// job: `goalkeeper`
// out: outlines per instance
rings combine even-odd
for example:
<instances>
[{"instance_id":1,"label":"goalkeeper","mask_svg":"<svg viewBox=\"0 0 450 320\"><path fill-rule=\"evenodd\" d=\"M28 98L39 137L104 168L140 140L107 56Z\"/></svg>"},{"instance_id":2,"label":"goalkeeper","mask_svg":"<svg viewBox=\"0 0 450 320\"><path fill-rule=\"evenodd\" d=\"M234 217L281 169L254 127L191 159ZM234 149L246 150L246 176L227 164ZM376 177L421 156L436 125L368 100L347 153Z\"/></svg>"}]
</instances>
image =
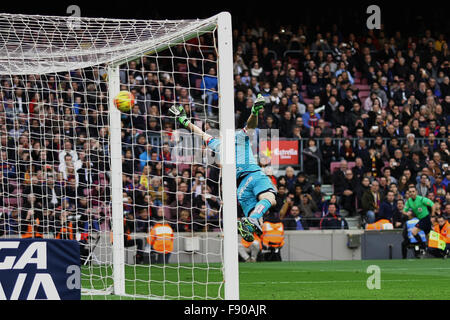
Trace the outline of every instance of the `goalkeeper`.
<instances>
[{"instance_id":1,"label":"goalkeeper","mask_svg":"<svg viewBox=\"0 0 450 320\"><path fill-rule=\"evenodd\" d=\"M244 240L250 242L254 240L253 231L258 235L262 234L262 219L264 215L271 207L276 205L276 200L275 198L276 190L269 178L265 175L255 159L251 148L248 130L256 128L258 123L258 116L259 110L263 108L265 101L264 97L259 93L253 106L245 127L235 133L236 170L237 188L237 198L244 212L245 217L238 221L238 231ZM190 122L182 106L172 106L169 110L183 126L192 132L201 135L208 147L215 152L218 153L220 149L220 140L209 135Z\"/></svg>"}]
</instances>

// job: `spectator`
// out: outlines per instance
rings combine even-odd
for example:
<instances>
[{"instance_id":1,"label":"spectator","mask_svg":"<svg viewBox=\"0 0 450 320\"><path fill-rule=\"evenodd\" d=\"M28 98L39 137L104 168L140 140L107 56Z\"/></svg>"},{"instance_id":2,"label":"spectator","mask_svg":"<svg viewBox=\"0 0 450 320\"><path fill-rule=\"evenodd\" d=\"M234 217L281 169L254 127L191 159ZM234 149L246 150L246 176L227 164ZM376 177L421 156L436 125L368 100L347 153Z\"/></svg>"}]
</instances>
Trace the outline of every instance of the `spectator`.
<instances>
[{"instance_id":1,"label":"spectator","mask_svg":"<svg viewBox=\"0 0 450 320\"><path fill-rule=\"evenodd\" d=\"M295 182L297 178L295 175L295 171L294 171L293 167L289 166L285 168L285 174L284 176L286 180L286 184L287 188L291 193L294 189Z\"/></svg>"},{"instance_id":2,"label":"spectator","mask_svg":"<svg viewBox=\"0 0 450 320\"><path fill-rule=\"evenodd\" d=\"M352 170L346 168L345 173L345 177L342 188L343 190L341 194L337 194L340 198L341 207L347 211L348 211L349 216L354 216L356 212L356 196L355 191L359 183L353 175Z\"/></svg>"},{"instance_id":3,"label":"spectator","mask_svg":"<svg viewBox=\"0 0 450 320\"><path fill-rule=\"evenodd\" d=\"M399 88L395 93L393 97L396 104L396 105L401 106L402 106L407 103L410 96L411 96L411 92L406 88L405 80L404 82L403 80L399 82Z\"/></svg>"},{"instance_id":4,"label":"spectator","mask_svg":"<svg viewBox=\"0 0 450 320\"><path fill-rule=\"evenodd\" d=\"M218 93L217 95L218 87L218 82L216 74L216 70L214 68L210 68L208 72L208 74L203 77L203 81L201 83L201 89L205 91L204 92L206 100L208 115L210 117L212 117L213 103L216 103L218 99Z\"/></svg>"},{"instance_id":5,"label":"spectator","mask_svg":"<svg viewBox=\"0 0 450 320\"><path fill-rule=\"evenodd\" d=\"M417 194L421 196L426 197L431 190L431 183L427 175L425 174L421 174L420 177L420 181L416 184Z\"/></svg>"},{"instance_id":6,"label":"spectator","mask_svg":"<svg viewBox=\"0 0 450 320\"><path fill-rule=\"evenodd\" d=\"M342 74L344 73L346 74L348 79L352 85L354 84L354 80L351 74L347 69L346 71L346 66L344 62L340 62L338 65L338 69L336 70L335 75L337 77Z\"/></svg>"},{"instance_id":7,"label":"spectator","mask_svg":"<svg viewBox=\"0 0 450 320\"><path fill-rule=\"evenodd\" d=\"M431 187L432 191L435 195L436 196L439 194L446 193L446 186L443 182L443 176L440 174L438 174L435 178L435 182L433 183Z\"/></svg>"},{"instance_id":8,"label":"spectator","mask_svg":"<svg viewBox=\"0 0 450 320\"><path fill-rule=\"evenodd\" d=\"M356 157L355 160L355 164L353 168L351 169L353 173L353 175L357 180L358 181L362 181L362 180L365 175L365 174L367 171L366 167L364 165L363 161L361 157Z\"/></svg>"},{"instance_id":9,"label":"spectator","mask_svg":"<svg viewBox=\"0 0 450 320\"><path fill-rule=\"evenodd\" d=\"M384 166L384 162L381 157L381 153L377 152L374 147L370 147L369 150L369 157L366 166L369 170L367 171L370 172L372 176L377 178L381 176L381 170Z\"/></svg>"},{"instance_id":10,"label":"spectator","mask_svg":"<svg viewBox=\"0 0 450 320\"><path fill-rule=\"evenodd\" d=\"M340 163L339 167L336 171L332 173L332 182L334 191L337 195L341 195L342 194L344 190L345 180L345 175L348 168L348 164L346 160L341 160Z\"/></svg>"},{"instance_id":11,"label":"spectator","mask_svg":"<svg viewBox=\"0 0 450 320\"><path fill-rule=\"evenodd\" d=\"M291 112L287 111L286 110L280 124L280 136L289 138L293 137L293 130L295 123L295 119L292 117Z\"/></svg>"},{"instance_id":12,"label":"spectator","mask_svg":"<svg viewBox=\"0 0 450 320\"><path fill-rule=\"evenodd\" d=\"M339 156L348 162L352 162L355 161L355 154L353 150L352 143L350 139L345 139L339 151Z\"/></svg>"},{"instance_id":13,"label":"spectator","mask_svg":"<svg viewBox=\"0 0 450 320\"><path fill-rule=\"evenodd\" d=\"M316 226L316 211L318 214L319 210L319 209L309 193L303 193L301 196L301 201L299 204L299 206L301 214L303 220L307 226Z\"/></svg>"},{"instance_id":14,"label":"spectator","mask_svg":"<svg viewBox=\"0 0 450 320\"><path fill-rule=\"evenodd\" d=\"M298 87L300 88L302 84L300 79L297 75L297 72L295 68L290 68L287 76L285 79L285 87L292 87L292 84L294 84Z\"/></svg>"},{"instance_id":15,"label":"spectator","mask_svg":"<svg viewBox=\"0 0 450 320\"><path fill-rule=\"evenodd\" d=\"M308 104L307 107L307 112L304 113L302 117L303 119L303 125L308 129L316 127L318 123L318 120L322 117L317 113L315 112L313 104Z\"/></svg>"},{"instance_id":16,"label":"spectator","mask_svg":"<svg viewBox=\"0 0 450 320\"><path fill-rule=\"evenodd\" d=\"M317 176L318 172L318 164L321 159L320 151L316 145L316 140L312 138L309 138L307 142L307 147L305 148L303 152L304 160L304 170L310 174L308 175L313 175Z\"/></svg>"},{"instance_id":17,"label":"spectator","mask_svg":"<svg viewBox=\"0 0 450 320\"><path fill-rule=\"evenodd\" d=\"M307 174L304 172L299 172L297 175L297 179L295 183L295 186L299 186L301 187L303 192L310 194L312 190L312 186L307 177Z\"/></svg>"},{"instance_id":18,"label":"spectator","mask_svg":"<svg viewBox=\"0 0 450 320\"><path fill-rule=\"evenodd\" d=\"M140 168L142 171L147 164L147 163L152 160L153 146L152 144L148 143L146 146L145 151L140 154L139 155L140 164ZM153 160L158 160L156 159L155 159Z\"/></svg>"},{"instance_id":19,"label":"spectator","mask_svg":"<svg viewBox=\"0 0 450 320\"><path fill-rule=\"evenodd\" d=\"M332 136L325 136L323 143L320 148L323 166L325 170L329 172L330 168L331 162L336 161L338 160L339 156L339 152L337 147L334 143L331 137Z\"/></svg>"},{"instance_id":20,"label":"spectator","mask_svg":"<svg viewBox=\"0 0 450 320\"><path fill-rule=\"evenodd\" d=\"M403 228L405 225L408 218L403 212L404 207L405 203L403 199L401 198L396 201L396 207L394 211L393 218L393 224L394 228Z\"/></svg>"},{"instance_id":21,"label":"spectator","mask_svg":"<svg viewBox=\"0 0 450 320\"><path fill-rule=\"evenodd\" d=\"M335 204L331 203L328 207L328 211L326 215L321 219L320 224L320 229L324 230L329 229L348 229L348 224L346 220L337 213L336 209L337 209Z\"/></svg>"},{"instance_id":22,"label":"spectator","mask_svg":"<svg viewBox=\"0 0 450 320\"><path fill-rule=\"evenodd\" d=\"M308 86L306 87L307 91L307 94L308 98L312 98L316 96L320 96L322 89L322 88L319 82L316 74L313 74L310 79L310 83L306 85Z\"/></svg>"},{"instance_id":23,"label":"spectator","mask_svg":"<svg viewBox=\"0 0 450 320\"><path fill-rule=\"evenodd\" d=\"M316 204L317 208L321 211L324 203L325 192L324 194L321 189L321 184L319 181L315 181L313 185L313 190L311 191L311 195L312 199Z\"/></svg>"},{"instance_id":24,"label":"spectator","mask_svg":"<svg viewBox=\"0 0 450 320\"><path fill-rule=\"evenodd\" d=\"M375 180L370 183L370 189L365 192L362 197L361 201L362 205L363 213L368 224L369 223L374 223L378 214L380 205L382 200L381 195L379 191L379 182Z\"/></svg>"},{"instance_id":25,"label":"spectator","mask_svg":"<svg viewBox=\"0 0 450 320\"><path fill-rule=\"evenodd\" d=\"M282 219L283 225L284 223L285 230L308 230L309 228L307 223L301 213L299 206L295 205L292 205L291 209L290 209L288 214L283 218Z\"/></svg>"},{"instance_id":26,"label":"spectator","mask_svg":"<svg viewBox=\"0 0 450 320\"><path fill-rule=\"evenodd\" d=\"M394 200L394 194L392 191L388 191L383 201L381 202L377 218L377 220L384 219L389 220L392 224L397 205Z\"/></svg>"}]
</instances>

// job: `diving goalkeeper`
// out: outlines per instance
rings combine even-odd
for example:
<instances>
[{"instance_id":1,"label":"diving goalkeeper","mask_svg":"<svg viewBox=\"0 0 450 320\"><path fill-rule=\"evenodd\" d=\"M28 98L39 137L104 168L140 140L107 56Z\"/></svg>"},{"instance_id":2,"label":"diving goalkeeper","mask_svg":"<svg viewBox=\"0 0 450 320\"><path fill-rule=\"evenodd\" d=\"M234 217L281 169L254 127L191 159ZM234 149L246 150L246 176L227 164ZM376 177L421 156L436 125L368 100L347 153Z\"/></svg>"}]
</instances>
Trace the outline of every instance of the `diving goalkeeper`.
<instances>
[{"instance_id":1,"label":"diving goalkeeper","mask_svg":"<svg viewBox=\"0 0 450 320\"><path fill-rule=\"evenodd\" d=\"M275 198L276 190L269 178L265 174L255 159L252 150L248 130L256 128L258 123L258 111L263 108L265 101L263 96L259 94L253 106L245 127L235 133L236 172L237 186L237 198L244 212L245 217L238 221L238 231L244 240L250 242L254 240L253 232L259 235L262 234L262 219L264 215L271 207L276 205L276 200ZM169 110L175 116L179 123L193 133L201 135L203 140L210 149L217 153L220 151L220 140L211 136L204 132L198 127L190 122L183 107L181 106L172 106Z\"/></svg>"}]
</instances>

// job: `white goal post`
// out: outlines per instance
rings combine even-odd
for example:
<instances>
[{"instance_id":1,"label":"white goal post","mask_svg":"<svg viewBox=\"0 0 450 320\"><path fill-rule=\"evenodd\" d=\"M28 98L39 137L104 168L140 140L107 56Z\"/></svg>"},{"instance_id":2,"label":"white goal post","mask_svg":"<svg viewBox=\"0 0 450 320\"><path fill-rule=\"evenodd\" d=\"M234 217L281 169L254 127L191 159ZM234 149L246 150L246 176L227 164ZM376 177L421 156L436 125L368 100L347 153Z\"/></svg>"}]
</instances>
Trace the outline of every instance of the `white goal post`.
<instances>
[{"instance_id":1,"label":"white goal post","mask_svg":"<svg viewBox=\"0 0 450 320\"><path fill-rule=\"evenodd\" d=\"M8 122L7 106L11 103L13 110L17 109L14 82L19 78L32 85L23 85L25 92L36 84L37 101L32 102L36 115L41 115L43 120L52 117L42 111L48 108L58 110L60 90L66 96L74 95L78 89L73 87L60 88L58 77L78 77L85 82L89 68L101 68L103 80L94 79L98 86L105 85L107 89L108 140L104 142L108 149L106 161L110 169L99 169L100 181L109 181L110 192L96 185L87 186L108 194L102 203L108 208L100 208L110 222L101 239L91 247L94 258L88 264L89 273L98 265L110 264L111 270L104 268L84 282L93 286L85 291L90 299L96 294L114 294L120 298L183 299L239 299L238 253L235 151L235 139L232 30L231 15L227 12L223 12L207 19L185 20L132 20L93 18L77 18L76 25L66 17L0 14L0 90L13 92L11 101L1 101ZM208 262L208 253L202 253L201 260L204 265L195 267L195 253L191 253L192 265L187 266L180 260L182 243L178 243L176 257L171 264L156 265L157 270L162 270L163 278L155 280L142 268L127 261L124 239L127 235L124 229L125 214L123 171L123 114L114 107L113 100L124 84L121 76L140 72L129 65L134 61L144 63L144 59L167 59L173 66L179 57L176 50L177 45L183 48L183 59L191 60L191 47L200 52L194 60L200 61L202 66L214 62L217 66L218 99L216 104L218 120L211 120L219 128L222 141L219 195L220 213L214 236L208 227L211 223L206 219L198 224L204 228L206 236L204 247L208 250L208 238L220 238L220 267ZM162 79L168 73L169 83L174 92L183 88L174 79L179 76L189 79L195 75L196 82L204 84L204 77L208 72L204 67L194 70L187 69L168 72L160 70L156 61L156 69L149 72L159 78L157 86L161 91ZM193 102L199 111L196 119L204 125L209 122L207 110L210 106L205 95L201 95L199 101ZM217 283L217 296L208 292L209 268L220 271L223 278L210 280ZM210 48L213 58L204 55L202 37L205 33L213 39L214 45ZM161 101L156 103L153 96L142 102L146 111L152 108L152 104L177 103L176 99L171 101L161 95ZM63 126L55 121L51 130L64 132L70 123L68 114L61 114ZM23 210L19 200L17 205L3 204L3 211L10 213ZM161 106L155 118L161 123L160 131L166 134L162 119L166 116ZM84 96L88 100L101 94L84 90ZM187 91L206 92L204 87L198 88L192 85L187 87ZM188 235L179 237L180 241L197 236L193 228ZM177 288L172 290L179 294L167 293L165 281ZM20 232L15 234L5 227L4 237L20 236ZM53 87L44 80L55 76L57 84ZM151 285L162 286L161 293L152 293ZM75 119L83 118L81 108L78 103ZM16 111L10 120L13 126L20 122L13 117L22 114ZM192 277L191 284L185 282L183 275L185 271ZM206 280L196 280L196 272L203 272ZM185 294L183 285L192 287L192 294ZM202 295L196 294L198 284L206 293ZM17 190L21 190L21 179L17 174ZM166 272L172 272L175 278L166 280ZM3 190L4 198L11 199L13 195ZM138 131L130 119L130 132ZM89 140L89 125L86 125L87 137L82 141ZM135 148L137 143L134 138L130 149ZM108 279L102 279L102 273L108 273ZM111 242L107 241L109 229L111 233ZM72 209L76 217L77 203ZM28 175L44 173L29 171ZM132 280L128 279L127 271L133 276ZM75 133L74 142L81 138ZM101 114L101 110L93 110L95 114ZM101 257L112 255L112 260ZM19 168L21 159L14 164ZM180 207L175 209L177 218ZM176 168L181 164L173 161ZM96 107L103 103L94 102ZM65 107L62 112L70 113ZM46 140L38 136L37 140ZM61 179L67 179L61 173Z\"/></svg>"}]
</instances>

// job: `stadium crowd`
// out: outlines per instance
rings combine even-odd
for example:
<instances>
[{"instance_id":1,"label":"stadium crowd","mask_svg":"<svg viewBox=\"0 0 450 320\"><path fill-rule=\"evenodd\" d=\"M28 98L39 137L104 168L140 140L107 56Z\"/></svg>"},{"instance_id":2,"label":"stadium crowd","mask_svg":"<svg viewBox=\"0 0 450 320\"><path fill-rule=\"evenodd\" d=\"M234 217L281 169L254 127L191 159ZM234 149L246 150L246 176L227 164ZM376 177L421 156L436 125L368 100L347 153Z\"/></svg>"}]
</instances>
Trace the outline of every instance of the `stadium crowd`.
<instances>
[{"instance_id":1,"label":"stadium crowd","mask_svg":"<svg viewBox=\"0 0 450 320\"><path fill-rule=\"evenodd\" d=\"M436 203L438 213L450 214L450 193L446 191L450 179L449 160L449 129L448 112L450 107L448 38L442 33L432 33L429 29L417 36L403 36L400 31L388 35L382 30L369 30L364 34L342 34L335 24L331 30L323 31L300 26L296 30L287 25L272 35L263 29L251 28L234 33L235 56L234 60L236 127L242 127L257 93L261 92L266 98L266 108L259 116L259 128L268 130L268 136L276 129L280 138L303 140L302 167L290 166L273 179L278 188L278 211L287 229L328 228L348 228L347 223L340 215L341 210L347 216L361 216L363 226L384 218L388 220L397 228L403 227L406 218L402 211L411 184L416 187L420 195L426 196ZM333 185L331 198L323 196L321 181ZM296 175L294 169L302 169ZM331 211L329 205L335 203Z\"/></svg>"},{"instance_id":2,"label":"stadium crowd","mask_svg":"<svg viewBox=\"0 0 450 320\"><path fill-rule=\"evenodd\" d=\"M450 215L450 192L447 188L450 179L449 158L448 112L450 107L449 70L449 40L445 34L428 31L416 37L370 30L360 34L342 34L337 26L323 32L303 25L295 29L287 25L277 33L259 28L234 29L233 36L236 128L243 128L257 94L261 92L266 99L266 107L260 112L258 128L272 133L277 129L280 138L295 139L304 143L303 168L298 164L286 167L281 174L273 176L267 163L261 164L277 186L277 205L273 214L283 221L286 229L331 228L348 228L347 221L339 214L345 211L348 216L361 216L366 224L385 217L398 229L406 222L401 210L408 196L407 187L413 183L419 193L435 201L440 212ZM1 78L0 123L0 150L2 174L0 189L1 212L0 233L35 238L49 232L60 238L71 238L75 228L83 234L109 226L110 198L108 107L106 82L101 67L49 75L10 76ZM220 166L216 164L205 166L204 157L196 164L184 164L174 157L173 135L177 127L173 119L167 116L167 110L174 103L182 104L193 119L202 123L202 115L207 113L209 121L203 124L205 129L217 127L217 71L215 51L210 50L213 38L207 34L191 41L187 46L177 45L169 55L149 56L129 63L120 70L122 89L132 91L137 101L129 114L122 114L124 222L126 233L147 232L152 224L163 218L177 231L197 231L220 228L219 215L221 211ZM321 182L333 185L333 193L329 198L324 195ZM206 153L205 145L197 148Z\"/></svg>"}]
</instances>

